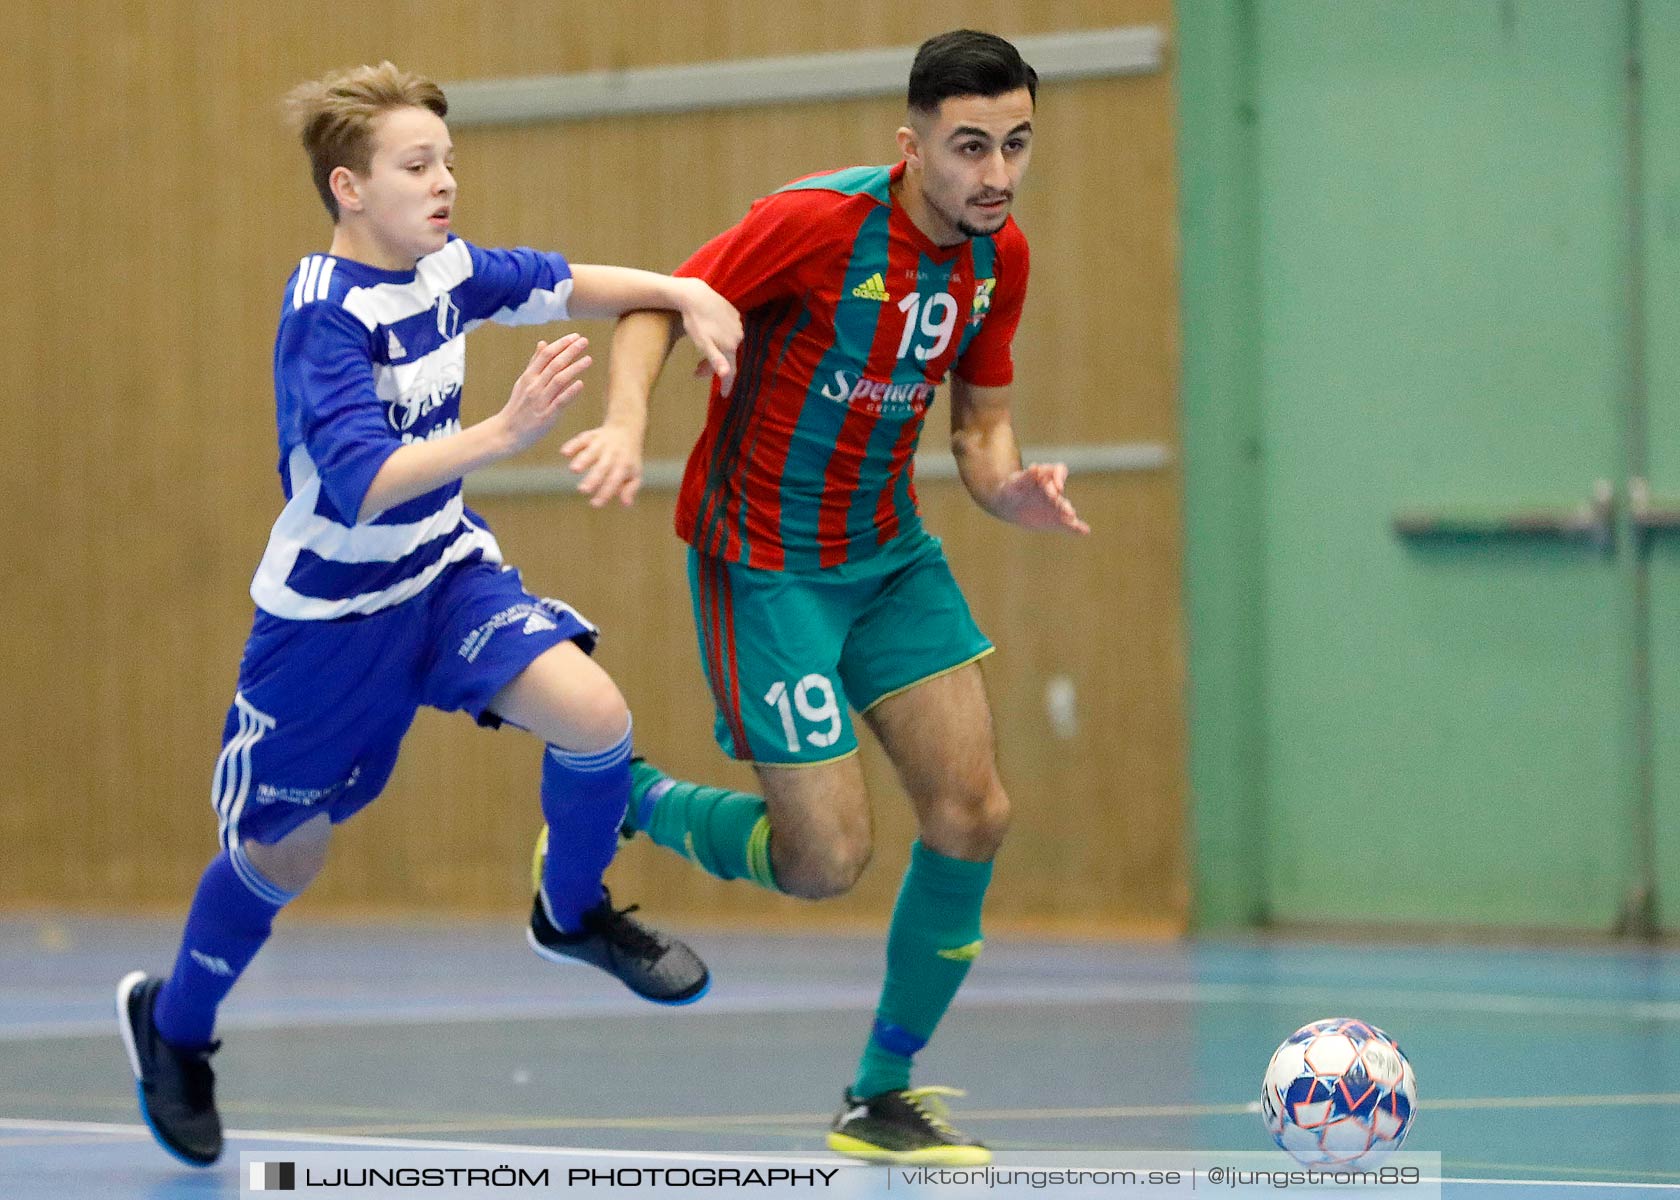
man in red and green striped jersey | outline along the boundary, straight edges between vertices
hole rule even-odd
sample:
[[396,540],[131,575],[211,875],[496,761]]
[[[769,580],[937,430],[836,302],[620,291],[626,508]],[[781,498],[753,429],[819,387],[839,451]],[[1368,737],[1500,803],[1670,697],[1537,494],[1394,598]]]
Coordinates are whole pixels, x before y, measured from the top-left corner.
[[[946,1122],[939,1088],[911,1088],[910,1071],[982,946],[981,907],[1010,805],[996,772],[990,710],[977,660],[992,651],[918,513],[911,458],[938,385],[949,376],[953,447],[963,484],[985,511],[1023,528],[1089,532],[1064,495],[1065,465],[1022,465],[1011,420],[1012,343],[1026,292],[1029,248],[1009,211],[1030,159],[1037,76],[1006,40],[963,29],[932,38],[919,49],[910,75],[907,125],[896,132],[902,160],[889,167],[855,167],[801,179],[758,201],[740,223],[707,243],[676,274],[700,277],[743,312],[746,331],[732,388],[713,382],[706,426],[688,461],[675,521],[686,542],[703,663],[717,706],[717,739],[727,753],[756,767],[763,797],[686,783],[639,762],[627,825],[714,873],[809,899],[839,895],[855,884],[871,853],[870,812],[849,709],[862,713],[895,764],[915,809],[919,830],[888,933],[886,979],[867,1046],[827,1141],[838,1151],[882,1161],[955,1165],[987,1163],[990,1151]],[[564,447],[594,504],[633,500],[640,482],[648,395],[679,330],[660,313],[624,318],[613,341],[605,422]]]

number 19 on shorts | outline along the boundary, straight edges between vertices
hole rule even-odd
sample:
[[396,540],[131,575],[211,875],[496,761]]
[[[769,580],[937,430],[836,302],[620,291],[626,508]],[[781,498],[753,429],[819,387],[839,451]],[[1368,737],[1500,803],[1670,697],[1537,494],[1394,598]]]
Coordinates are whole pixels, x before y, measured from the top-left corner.
[[778,710],[789,753],[797,753],[801,751],[800,728],[795,712],[809,725],[820,726],[808,730],[803,736],[811,745],[820,748],[832,746],[842,733],[842,718],[834,686],[824,675],[812,673],[802,678],[791,687],[781,681],[775,682],[764,696],[764,702]]

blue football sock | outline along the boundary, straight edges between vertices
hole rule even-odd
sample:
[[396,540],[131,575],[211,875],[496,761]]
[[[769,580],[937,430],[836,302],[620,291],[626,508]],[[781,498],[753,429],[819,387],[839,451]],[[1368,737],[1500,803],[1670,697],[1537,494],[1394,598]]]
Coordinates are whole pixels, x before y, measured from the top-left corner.
[[602,876],[617,852],[620,826],[630,799],[631,777],[630,770],[631,736],[628,730],[621,741],[603,751],[579,754],[550,745],[544,757],[541,793],[542,812],[549,829],[548,848],[543,868],[541,894],[548,918],[562,931],[577,932],[582,914],[602,899]]
[[198,1049],[211,1042],[218,1006],[269,937],[275,915],[297,894],[283,891],[259,874],[239,847],[232,858],[225,850],[211,862],[202,876],[189,913],[172,973],[159,992],[154,1017],[159,1032],[166,1041],[182,1049]]

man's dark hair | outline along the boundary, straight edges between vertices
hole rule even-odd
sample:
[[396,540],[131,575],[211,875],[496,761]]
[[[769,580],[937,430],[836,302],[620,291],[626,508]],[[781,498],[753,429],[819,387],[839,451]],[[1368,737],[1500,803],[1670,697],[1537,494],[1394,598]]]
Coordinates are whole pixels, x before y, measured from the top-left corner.
[[908,107],[927,114],[936,113],[944,100],[956,96],[996,97],[1025,87],[1036,102],[1037,72],[1022,59],[1013,44],[993,34],[961,28],[931,37],[919,47],[909,75]]

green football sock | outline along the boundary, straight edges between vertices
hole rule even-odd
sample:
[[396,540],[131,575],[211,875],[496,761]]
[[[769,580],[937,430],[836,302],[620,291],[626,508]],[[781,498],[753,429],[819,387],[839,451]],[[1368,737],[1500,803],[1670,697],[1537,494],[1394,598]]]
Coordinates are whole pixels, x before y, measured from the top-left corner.
[[887,940],[887,969],[877,1013],[851,1094],[862,1099],[909,1086],[912,1058],[929,1040],[982,947],[981,909],[992,872],[992,863],[960,860],[937,853],[918,841],[912,845],[911,859],[896,902]]
[[774,892],[777,888],[770,858],[770,826],[764,800],[759,796],[673,779],[643,761],[632,764],[633,787],[628,823],[657,843],[695,862],[710,874],[725,880],[746,879]]

